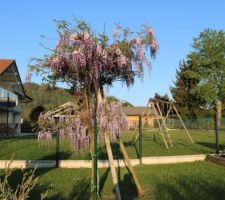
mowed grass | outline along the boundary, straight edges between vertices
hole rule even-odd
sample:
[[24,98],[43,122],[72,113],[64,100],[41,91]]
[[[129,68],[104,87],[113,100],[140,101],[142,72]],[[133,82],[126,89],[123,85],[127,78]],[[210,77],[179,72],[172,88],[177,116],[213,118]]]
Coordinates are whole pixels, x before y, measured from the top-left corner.
[[[206,162],[195,162],[193,163],[188,163],[164,165],[140,166],[135,167],[135,170],[145,192],[143,196],[139,197],[132,179],[126,168],[118,168],[117,170],[119,181],[119,185],[123,200],[132,200],[136,199],[145,200],[212,200],[221,200],[225,199],[225,167]],[[40,200],[40,193],[43,193],[48,190],[48,199],[51,200],[86,200],[90,199],[90,192],[91,188],[90,183],[90,179],[91,169],[61,169],[52,168],[48,169],[38,169],[35,174],[39,177],[38,184],[34,189],[30,197],[31,200]],[[111,177],[111,173],[109,169],[99,169],[100,179],[100,199],[109,200],[115,199]],[[12,173],[10,178],[10,182],[15,188],[21,179],[21,172],[17,170]],[[0,171],[1,177],[4,171]]]
[[[158,134],[158,131],[153,131],[143,130],[142,151],[142,156],[168,156],[175,155],[208,154],[215,152],[215,136],[214,131],[204,130],[189,130],[190,133],[195,143],[193,145],[190,141],[184,130],[178,129],[170,132],[174,147],[169,149],[166,149],[162,139]],[[37,142],[37,137],[33,136],[25,136],[27,137],[0,138],[0,159],[10,159],[14,153],[14,159],[28,160],[29,159],[55,159],[56,146],[55,143],[55,137],[52,143],[47,146],[44,146]],[[71,151],[69,142],[66,139],[62,140],[61,138],[60,145],[60,159],[91,159],[89,151],[85,152],[77,152]],[[138,158],[139,154],[139,145],[138,141],[133,143],[135,137],[138,133],[137,129],[136,131],[129,131],[123,134],[122,139],[130,157],[131,158]],[[122,155],[119,146],[116,142],[112,142],[113,155],[115,159],[122,158]],[[107,159],[106,149],[104,144],[99,144],[98,151],[98,159]],[[220,134],[219,139],[221,144],[220,148],[223,149],[225,145],[225,131],[223,129],[218,133]]]

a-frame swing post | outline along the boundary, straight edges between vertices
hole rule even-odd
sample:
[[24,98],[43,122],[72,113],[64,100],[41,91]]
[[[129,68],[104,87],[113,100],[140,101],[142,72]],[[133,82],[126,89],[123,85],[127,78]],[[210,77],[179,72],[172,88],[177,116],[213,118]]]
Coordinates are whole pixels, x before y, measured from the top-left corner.
[[172,109],[172,106],[170,102],[170,105],[169,110],[168,110],[166,115],[165,120],[168,118],[170,113]]
[[191,143],[195,143],[194,142],[186,127],[184,123],[183,122],[183,121],[180,116],[174,104],[173,103],[173,108],[175,111],[178,117],[181,122],[181,123],[187,134],[191,142]]
[[151,102],[151,104],[154,114],[156,118],[157,123],[159,128],[159,131],[163,139],[165,145],[168,150],[169,148],[169,147],[166,140],[164,136],[162,127],[158,118],[157,112],[153,102]]
[[[140,139],[140,119],[139,122],[139,132],[136,136],[133,143],[135,144],[137,141],[138,140]],[[139,117],[143,118],[144,114],[145,116],[146,108],[148,108],[149,104],[150,101],[149,101],[144,109],[144,110],[141,115],[141,116],[138,117],[141,118]],[[148,120],[148,117],[147,118]],[[141,120],[141,122],[142,122],[142,121]],[[141,127],[142,129],[142,126]],[[139,142],[140,144],[140,141]]]
[[172,148],[173,146],[173,144],[170,136],[167,128],[165,122],[163,118],[162,113],[159,106],[158,102],[156,102],[156,105],[161,118],[162,122],[163,125],[167,135],[169,142],[171,146]]

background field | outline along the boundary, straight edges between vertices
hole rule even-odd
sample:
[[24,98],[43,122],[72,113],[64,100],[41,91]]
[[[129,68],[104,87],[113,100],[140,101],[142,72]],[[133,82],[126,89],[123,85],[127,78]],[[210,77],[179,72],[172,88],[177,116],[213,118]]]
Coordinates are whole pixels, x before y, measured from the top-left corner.
[[[178,129],[176,130],[170,131],[171,136],[173,141],[174,147],[169,149],[169,150],[165,148],[162,138],[158,136],[158,131],[143,131],[143,156],[164,156],[177,155],[200,154],[209,154],[215,152],[215,136],[213,130],[203,130],[193,129],[189,130],[189,131],[195,142],[194,144],[190,143],[189,139],[183,129]],[[52,143],[47,146],[41,146],[37,140],[37,136],[22,136],[24,137],[4,138],[0,138],[0,159],[2,160],[11,158],[14,153],[14,159],[18,160],[41,159],[55,159],[55,149],[56,151],[55,138]],[[60,143],[60,159],[90,159],[90,155],[88,151],[86,152],[72,152],[68,141],[64,139]],[[134,143],[133,141],[138,133],[137,131],[129,131],[124,133],[122,137],[130,158],[138,158],[139,152],[139,146],[138,142]],[[98,153],[98,159],[107,159],[107,156],[104,144],[99,144]],[[122,157],[119,147],[117,143],[112,143],[113,154],[115,159]],[[221,130],[219,133],[221,149],[225,148],[225,131]]]

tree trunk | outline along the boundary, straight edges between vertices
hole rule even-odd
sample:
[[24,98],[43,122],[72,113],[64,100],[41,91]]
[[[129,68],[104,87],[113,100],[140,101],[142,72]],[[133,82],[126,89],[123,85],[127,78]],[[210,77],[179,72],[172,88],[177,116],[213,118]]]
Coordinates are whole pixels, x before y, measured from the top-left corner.
[[217,118],[217,124],[219,128],[221,125],[221,117],[222,107],[222,103],[220,102],[218,102],[216,106]]
[[114,164],[113,156],[111,147],[110,142],[109,134],[107,131],[105,134],[105,140],[106,146],[109,162],[109,164],[111,172],[113,182],[115,190],[116,195],[116,199],[119,200],[121,200],[121,196],[119,186],[118,180],[115,167]]
[[215,121],[214,119],[215,127],[215,143],[216,153],[219,154],[219,132],[218,128],[221,124],[221,115],[222,107],[221,102],[219,102],[216,104],[215,113]]
[[[91,179],[91,186],[93,185],[94,169],[94,160],[92,156],[94,151],[93,146],[93,135],[94,135],[92,126],[87,119],[88,134],[90,138],[89,150],[91,155],[92,161]],[[89,103],[89,98],[87,93],[86,91],[85,98],[85,109],[86,115],[89,115],[89,108],[90,110]],[[91,194],[93,191],[93,187],[91,187]]]
[[131,163],[128,155],[123,143],[120,138],[117,138],[117,140],[119,144],[120,148],[122,152],[128,168],[136,185],[138,192],[139,195],[144,193],[143,192],[143,191],[140,183],[137,177],[133,167]]

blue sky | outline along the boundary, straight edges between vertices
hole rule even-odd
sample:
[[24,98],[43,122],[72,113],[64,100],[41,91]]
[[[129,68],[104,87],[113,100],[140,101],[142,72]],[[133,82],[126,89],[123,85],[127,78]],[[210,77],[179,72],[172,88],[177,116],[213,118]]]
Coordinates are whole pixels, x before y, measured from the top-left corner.
[[[221,0],[160,0],[156,1],[146,0],[140,0],[136,1],[132,0],[99,0],[93,1],[89,0],[65,0],[61,1],[53,0],[41,0],[37,1],[25,0],[0,0],[0,58],[11,58],[16,59],[19,71],[23,81],[29,61],[32,57],[42,57],[46,51],[38,42],[41,42],[50,47],[54,47],[57,41],[57,36],[53,19],[64,19],[71,20],[75,17],[83,19],[90,23],[94,30],[98,32],[103,30],[103,24],[106,23],[106,33],[111,34],[115,23],[121,23],[121,25],[130,27],[133,30],[138,30],[142,24],[146,23],[150,24],[153,28],[160,46],[160,50],[158,55],[152,63],[153,68],[150,73],[146,72],[144,81],[137,80],[132,88],[122,87],[120,83],[116,83],[113,87],[108,89],[107,93],[128,101],[135,105],[144,106],[147,102],[148,98],[154,96],[155,91],[161,94],[169,93],[169,88],[175,79],[176,70],[179,66],[179,61],[183,59],[191,50],[191,45],[193,38],[198,36],[199,32],[206,28],[221,29],[225,30],[225,1]],[[39,35],[44,35],[50,38],[43,40]],[[32,81],[39,81],[40,78],[33,76]]]

